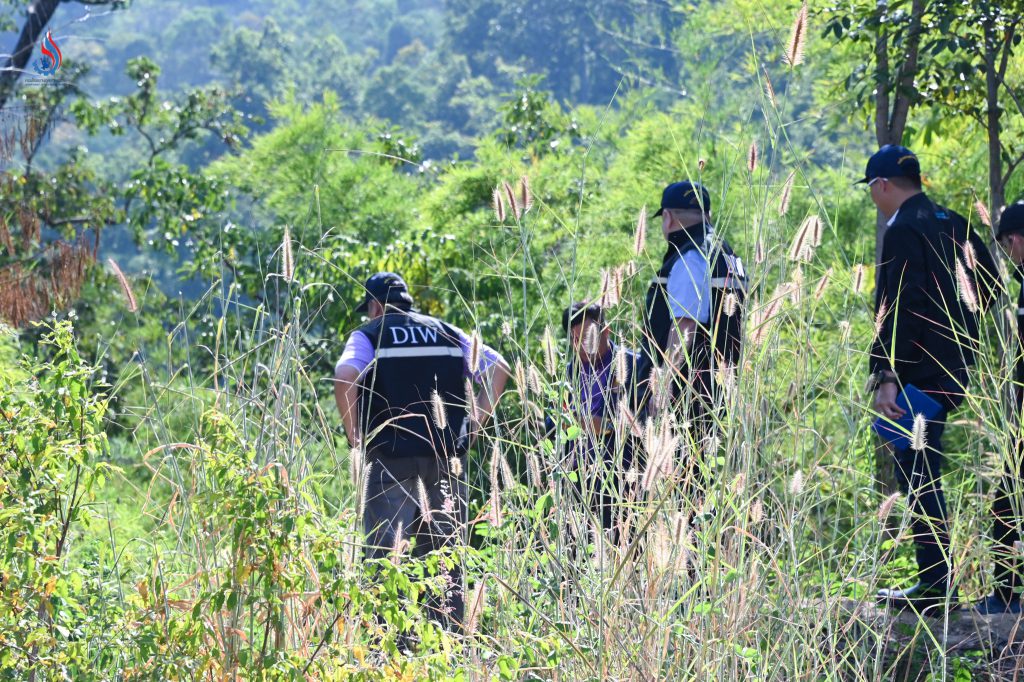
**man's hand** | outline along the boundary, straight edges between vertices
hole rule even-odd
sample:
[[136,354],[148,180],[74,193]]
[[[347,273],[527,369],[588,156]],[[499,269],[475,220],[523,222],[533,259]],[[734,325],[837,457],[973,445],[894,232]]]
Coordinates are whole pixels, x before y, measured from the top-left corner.
[[876,391],[874,404],[875,410],[888,419],[895,421],[904,415],[905,411],[896,404],[896,400],[899,390],[897,384],[893,383],[885,383],[880,385]]

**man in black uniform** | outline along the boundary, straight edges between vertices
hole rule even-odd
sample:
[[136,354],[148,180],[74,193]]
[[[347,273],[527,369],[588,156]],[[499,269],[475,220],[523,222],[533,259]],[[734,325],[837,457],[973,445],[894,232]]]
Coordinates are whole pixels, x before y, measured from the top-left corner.
[[[668,244],[661,267],[651,282],[645,304],[644,368],[641,378],[648,380],[654,366],[666,366],[673,374],[673,398],[677,399],[686,392],[680,389],[686,385],[692,387],[689,415],[702,431],[708,432],[711,406],[714,400],[714,378],[717,369],[727,366],[735,368],[740,358],[742,308],[746,289],[746,276],[742,263],[725,240],[715,233],[711,220],[711,201],[708,191],[699,183],[684,181],[667,186],[663,191],[660,208],[654,215],[662,217],[662,231]],[[647,395],[660,388],[647,381]]]
[[[974,610],[984,615],[1000,613],[1020,614],[1024,571],[1021,560],[1021,520],[1024,515],[1022,488],[1024,481],[1024,445],[1021,432],[1022,412],[1024,408],[1024,284],[1022,284],[1016,305],[1017,328],[1018,335],[1016,353],[1009,356],[1015,359],[1013,390],[1013,416],[1008,420],[1011,431],[1009,456],[992,505],[995,572],[995,592],[977,605]],[[1024,280],[1024,201],[1019,201],[1005,209],[1000,219],[996,237],[1007,256],[1016,267],[1014,275],[1019,282]]]
[[[357,310],[368,313],[370,321],[351,334],[335,372],[335,395],[349,444],[365,458],[364,507],[367,558],[385,558],[408,539],[415,540],[414,553],[420,557],[430,551],[456,545],[466,527],[466,483],[463,460],[471,440],[489,416],[509,377],[507,363],[492,349],[445,322],[412,310],[413,300],[400,276],[384,271],[367,280],[365,299]],[[431,604],[439,620],[449,629],[461,628],[464,608],[461,570],[456,566],[444,598]],[[472,408],[467,377],[483,385]]]
[[910,501],[919,583],[907,589],[881,589],[878,598],[890,607],[923,609],[943,605],[956,606],[956,591],[952,589],[946,505],[940,479],[943,459],[942,438],[947,418],[962,402],[978,342],[978,313],[989,305],[996,286],[996,268],[988,249],[979,235],[970,231],[965,218],[932,202],[922,190],[919,160],[905,147],[886,145],[868,160],[865,179],[873,202],[888,221],[878,273],[875,310],[880,326],[870,356],[875,410],[893,421],[905,413],[896,403],[901,388],[911,384],[940,403],[941,412],[926,425],[924,450],[904,449],[893,451],[897,478]]

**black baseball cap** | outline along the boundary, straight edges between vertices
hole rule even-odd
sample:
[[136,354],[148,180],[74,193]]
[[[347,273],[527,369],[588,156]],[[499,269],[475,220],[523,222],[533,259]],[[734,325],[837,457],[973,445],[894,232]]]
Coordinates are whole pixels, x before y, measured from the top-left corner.
[[1015,233],[1024,233],[1024,200],[1018,200],[1017,202],[1007,207],[1003,212],[999,220],[998,227],[996,233],[996,239],[1000,240],[1007,235]]
[[699,210],[709,214],[711,208],[710,194],[700,183],[688,181],[682,181],[668,185],[663,191],[660,208],[653,216],[662,216],[664,209]]
[[855,184],[867,183],[877,178],[905,177],[920,178],[921,173],[919,161],[914,153],[906,147],[895,145],[885,145],[869,158],[866,166],[865,177]]
[[375,300],[382,304],[400,304],[413,305],[413,299],[409,293],[406,282],[398,274],[390,272],[378,272],[369,278],[364,285],[365,293],[364,299],[356,309],[356,312],[368,312],[370,300]]
[[568,333],[571,326],[575,326],[588,319],[597,322],[603,322],[604,318],[603,308],[597,304],[589,304],[585,302],[574,302],[563,311],[562,320],[562,327],[564,332]]

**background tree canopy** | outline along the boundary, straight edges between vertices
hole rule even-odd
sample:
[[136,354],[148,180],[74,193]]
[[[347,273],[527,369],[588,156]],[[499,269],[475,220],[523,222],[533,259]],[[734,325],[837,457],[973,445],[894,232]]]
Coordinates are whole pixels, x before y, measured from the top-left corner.
[[[1020,3],[932,1],[580,0],[0,0],[0,367],[0,679],[450,679],[466,665],[483,679],[891,679],[909,669],[962,680],[978,659],[901,641],[894,655],[883,628],[852,624],[843,601],[871,594],[877,580],[906,578],[911,562],[892,518],[902,511],[876,467],[862,386],[872,328],[870,297],[878,218],[868,196],[850,187],[879,143],[904,142],[921,157],[928,192],[985,231],[1022,189],[1024,73]],[[568,348],[557,333],[561,310],[571,299],[605,300],[617,340],[637,345],[643,293],[665,246],[653,213],[667,182],[699,178],[711,191],[713,217],[752,272],[746,355],[717,455],[700,460],[711,486],[705,499],[682,499],[681,486],[651,486],[650,541],[614,549],[591,536],[558,453],[581,433],[564,379]],[[339,433],[328,376],[352,328],[364,278],[383,268],[403,273],[422,309],[482,335],[511,361],[517,374],[497,425],[470,458],[474,526],[466,556],[480,610],[471,652],[459,654],[400,593],[433,589],[423,573],[441,563],[386,562],[372,590],[354,560],[355,464]],[[986,321],[981,366],[951,448],[955,545],[963,547],[964,595],[985,591],[985,484],[1011,457],[1006,378],[1016,347],[1002,307]],[[47,33],[62,52],[57,74],[38,73]],[[682,424],[637,426],[649,451]],[[414,628],[423,655],[404,659],[394,632]],[[810,224],[823,226],[809,258],[796,242]],[[554,436],[537,427],[552,410],[561,414]]]

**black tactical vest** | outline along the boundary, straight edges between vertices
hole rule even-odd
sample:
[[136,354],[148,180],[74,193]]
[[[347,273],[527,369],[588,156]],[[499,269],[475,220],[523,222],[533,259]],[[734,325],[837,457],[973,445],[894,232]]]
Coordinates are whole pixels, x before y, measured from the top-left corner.
[[[422,314],[390,308],[385,315],[359,328],[370,340],[375,350],[374,360],[360,380],[360,414],[365,441],[365,454],[368,459],[378,459],[462,455],[456,449],[456,442],[468,413],[463,352],[454,329],[440,320]],[[444,403],[444,428],[437,427],[431,395],[436,391]]]
[[667,285],[672,268],[690,249],[699,248],[703,250],[710,264],[711,284],[710,318],[707,325],[698,324],[691,355],[697,368],[710,369],[713,363],[726,363],[735,367],[739,360],[742,343],[742,326],[747,280],[741,259],[737,257],[726,240],[720,237],[709,226],[697,225],[669,234],[669,244],[660,269],[652,280],[646,299],[646,354],[657,364],[662,364],[671,328],[674,322],[668,302]]
[[727,241],[710,230],[705,246],[711,268],[711,313],[709,325],[709,332],[714,341],[714,361],[735,367],[739,364],[742,345],[742,327],[746,293],[748,288],[748,283],[742,260],[736,255]]

